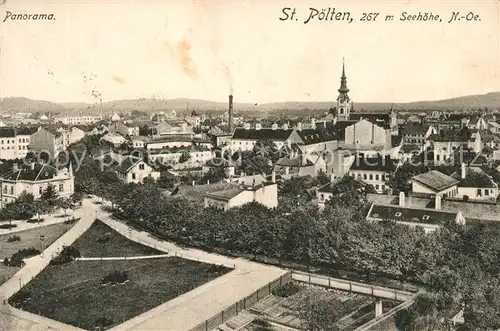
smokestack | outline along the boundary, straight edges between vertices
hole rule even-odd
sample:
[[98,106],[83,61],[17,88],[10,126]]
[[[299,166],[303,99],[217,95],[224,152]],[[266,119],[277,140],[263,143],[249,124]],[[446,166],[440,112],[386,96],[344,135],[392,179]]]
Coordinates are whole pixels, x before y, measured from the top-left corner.
[[232,133],[233,131],[233,94],[229,95],[229,108],[228,112],[229,132]]
[[461,179],[465,179],[466,175],[466,168],[465,163],[462,163],[461,166]]

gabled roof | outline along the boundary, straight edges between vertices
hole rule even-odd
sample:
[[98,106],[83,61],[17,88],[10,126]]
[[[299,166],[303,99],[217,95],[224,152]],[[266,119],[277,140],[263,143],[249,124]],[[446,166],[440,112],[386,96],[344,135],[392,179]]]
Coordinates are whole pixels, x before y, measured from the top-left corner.
[[459,212],[452,212],[440,210],[423,208],[417,208],[403,207],[395,205],[388,205],[373,203],[367,216],[367,219],[386,220],[401,222],[438,225],[443,225],[447,222],[452,222],[456,220]]
[[485,172],[479,167],[466,167],[466,174],[465,178],[461,178],[461,171],[458,171],[452,174],[451,177],[459,181],[458,187],[483,188],[494,188],[498,187],[494,180]]
[[458,184],[459,181],[436,170],[433,170],[426,173],[420,174],[413,177],[412,176],[412,180],[416,181],[430,188],[436,192],[439,192],[453,186]]
[[52,179],[57,173],[57,169],[51,165],[45,164],[35,164],[33,169],[28,165],[21,165],[16,169],[13,167],[7,172],[1,175],[4,180],[15,181],[38,181]]
[[143,161],[143,159],[138,157],[129,155],[130,156],[125,157],[115,169],[120,172],[125,173],[129,172],[136,164],[142,161]]
[[241,128],[236,128],[234,133],[231,139],[252,140],[267,139],[275,141],[283,141],[287,140],[294,130],[292,129],[285,130],[281,129],[277,129],[275,130],[267,128],[263,128],[258,130]]

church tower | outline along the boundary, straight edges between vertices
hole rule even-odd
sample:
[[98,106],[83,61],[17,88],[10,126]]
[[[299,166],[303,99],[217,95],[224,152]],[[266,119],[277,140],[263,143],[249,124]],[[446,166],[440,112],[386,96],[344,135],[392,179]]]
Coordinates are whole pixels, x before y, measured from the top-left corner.
[[343,61],[341,81],[340,89],[338,90],[339,94],[337,100],[337,107],[336,105],[337,113],[337,119],[341,121],[349,120],[349,116],[352,109],[352,103],[348,95],[349,90],[347,86],[347,81],[345,73],[345,65]]

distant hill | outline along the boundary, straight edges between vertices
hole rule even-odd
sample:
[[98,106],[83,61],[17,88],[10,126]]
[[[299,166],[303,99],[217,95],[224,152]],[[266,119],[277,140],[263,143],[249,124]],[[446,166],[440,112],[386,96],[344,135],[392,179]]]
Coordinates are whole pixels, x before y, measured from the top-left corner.
[[[493,92],[483,95],[474,95],[442,100],[404,103],[354,103],[355,109],[364,109],[368,110],[379,109],[388,109],[392,107],[396,110],[437,110],[441,109],[458,110],[485,108],[492,109],[500,109],[500,92]],[[141,99],[118,100],[102,103],[103,111],[111,111],[124,112],[135,110],[150,113],[157,111],[209,110],[220,111],[227,110],[228,102],[218,102],[196,99],[181,98],[173,99],[163,99],[143,98]],[[0,99],[0,111],[31,112],[46,112],[50,111],[63,113],[65,110],[89,108],[93,105],[83,103],[55,103],[47,101],[35,100],[19,97]],[[293,101],[258,104],[235,102],[234,107],[236,111],[246,111],[307,110],[327,110],[333,106],[334,100],[327,102],[307,102]]]
[[47,101],[39,100],[34,100],[26,98],[20,97],[9,97],[0,99],[0,111],[28,112],[49,112],[47,111],[59,112],[67,108],[59,104]]

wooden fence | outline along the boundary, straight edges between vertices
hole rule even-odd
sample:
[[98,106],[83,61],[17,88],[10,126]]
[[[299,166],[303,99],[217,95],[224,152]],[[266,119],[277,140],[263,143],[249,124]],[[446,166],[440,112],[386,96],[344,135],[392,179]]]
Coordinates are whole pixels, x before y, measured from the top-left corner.
[[258,302],[258,301],[271,294],[273,290],[278,288],[290,282],[292,278],[292,272],[288,272],[284,275],[283,275],[259,289],[243,299],[236,302],[232,305],[219,313],[190,330],[191,331],[208,331],[213,329],[222,324],[242,311],[250,308]]

